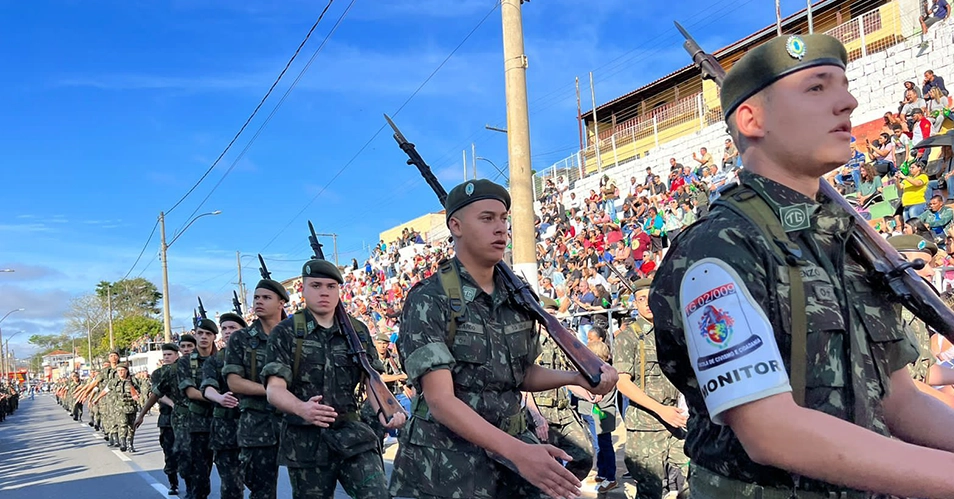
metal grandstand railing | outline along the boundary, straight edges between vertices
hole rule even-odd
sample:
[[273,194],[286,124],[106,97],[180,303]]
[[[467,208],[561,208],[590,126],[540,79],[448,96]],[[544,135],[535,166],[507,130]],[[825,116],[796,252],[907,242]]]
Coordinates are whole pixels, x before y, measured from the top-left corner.
[[[534,184],[537,199],[545,194],[547,178],[556,184],[558,176],[564,175],[571,184],[574,180],[606,170],[640,157],[664,144],[698,131],[722,120],[721,109],[717,102],[707,104],[701,92],[665,104],[645,113],[607,127],[602,122],[598,144],[594,142],[575,154],[544,169],[535,174]],[[856,18],[828,30],[828,34],[841,40],[848,50],[849,60],[853,61],[902,43],[905,39],[901,7],[897,0],[880,6]]]

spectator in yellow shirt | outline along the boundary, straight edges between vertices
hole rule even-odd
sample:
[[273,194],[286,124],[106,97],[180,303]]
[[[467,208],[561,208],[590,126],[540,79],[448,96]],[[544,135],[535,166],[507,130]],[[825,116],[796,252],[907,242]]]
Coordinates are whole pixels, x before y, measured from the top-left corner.
[[920,163],[914,163],[909,166],[909,174],[906,176],[899,171],[895,174],[895,178],[902,190],[901,198],[903,209],[903,220],[908,220],[912,218],[916,218],[926,209],[925,196],[928,185],[929,179],[927,175],[923,173]]

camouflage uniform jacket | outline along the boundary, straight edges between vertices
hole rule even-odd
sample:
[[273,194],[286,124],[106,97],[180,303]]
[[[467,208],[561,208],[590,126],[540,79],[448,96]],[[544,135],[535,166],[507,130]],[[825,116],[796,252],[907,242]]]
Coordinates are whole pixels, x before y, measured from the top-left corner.
[[172,408],[171,419],[171,426],[178,431],[185,429],[186,417],[189,412],[189,400],[185,395],[185,391],[179,388],[179,374],[178,362],[188,358],[180,357],[179,361],[169,365],[162,366],[159,380],[152,385],[152,392],[160,397],[166,396],[176,405]]
[[[296,347],[296,334],[293,316],[279,323],[268,336],[266,363],[260,374],[264,383],[270,376],[278,376],[285,380],[289,391],[304,402],[317,395],[323,395],[322,403],[333,407],[339,416],[329,429],[309,424],[294,414],[285,414],[281,426],[279,457],[279,464],[294,468],[305,468],[322,466],[377,448],[378,439],[373,430],[360,419],[358,410],[361,404],[358,390],[365,374],[351,348],[343,331],[335,323],[330,329],[319,326],[307,309],[304,313],[306,321],[297,375],[293,372]],[[379,371],[383,370],[372,343],[368,328],[356,319],[350,318],[373,367]]]
[[929,368],[936,362],[930,348],[930,339],[931,333],[925,323],[918,318],[906,308],[902,308],[901,313],[901,319],[905,331],[914,338],[916,338],[919,350],[919,357],[911,366],[912,375],[914,379],[921,382],[925,382]]
[[[382,364],[384,370],[384,374],[389,375],[396,375],[405,374],[398,356],[393,354],[390,351],[385,354],[385,358],[383,359],[378,358]],[[404,393],[405,382],[399,381],[394,381],[386,384],[394,395],[400,395]]]
[[[118,413],[128,414],[137,412],[139,404],[142,400],[142,385],[138,379],[129,375],[126,379],[122,379],[117,376],[111,383],[109,387],[112,396],[116,404],[116,409]],[[133,396],[133,390],[135,390],[138,401]]]
[[[555,389],[532,393],[535,402],[541,414],[550,424],[561,425],[575,421],[569,403],[569,399],[566,389],[561,387]],[[557,347],[555,342],[547,335],[540,335],[541,343],[541,352],[535,363],[545,368],[560,370],[570,370],[569,363],[562,351]]]
[[[265,333],[260,320],[255,320],[249,327],[233,333],[229,340],[221,377],[227,381],[229,374],[234,374],[256,383],[264,383],[261,374],[266,362],[266,352],[269,335]],[[241,412],[238,423],[238,442],[241,447],[259,447],[277,445],[280,419],[278,411],[268,403],[265,396],[236,395],[240,402],[239,408]]]
[[[642,389],[649,397],[666,406],[674,406],[678,403],[679,392],[671,382],[664,376],[657,357],[656,345],[653,333],[653,324],[639,316],[634,322],[623,328],[615,338],[614,347],[614,365],[619,373],[630,375],[632,382]],[[666,425],[651,411],[630,401],[629,407],[625,408],[624,423],[629,431],[657,431],[668,429]]]
[[[157,427],[172,427],[172,418],[173,408],[163,403],[159,402],[159,415],[157,423]],[[152,393],[156,393],[153,389],[161,383],[164,372],[169,369],[169,365],[163,365],[151,372],[150,379],[150,384],[149,391]],[[157,396],[162,396],[157,394]]]
[[[449,369],[453,376],[455,395],[488,422],[499,427],[523,413],[521,386],[528,371],[540,354],[541,348],[538,330],[530,317],[512,304],[503,281],[495,272],[493,294],[486,294],[455,257],[454,264],[458,269],[465,310],[459,321],[453,343],[448,345],[447,325],[451,315],[450,300],[445,294],[438,273],[424,280],[409,292],[402,314],[398,348],[410,385],[418,387],[418,394],[412,405],[414,413],[402,433],[401,445],[391,480],[390,493],[394,496],[417,496],[427,494],[443,497],[483,497],[497,495],[497,467],[484,450],[465,440],[432,418],[429,411],[420,409],[428,394],[420,392],[420,377],[434,370]],[[536,443],[536,438],[530,430],[514,431],[506,430],[521,440]]]
[[[238,422],[240,412],[238,408],[227,408],[213,402],[213,416],[211,425],[210,448],[214,450],[233,449],[238,448],[237,436]],[[200,392],[204,394],[207,387],[212,387],[222,395],[229,391],[222,372],[227,349],[223,349],[207,359],[202,368],[203,378],[200,387]]]
[[203,377],[202,369],[205,363],[212,355],[205,357],[201,356],[196,348],[190,356],[181,358],[177,361],[178,386],[186,400],[188,412],[183,415],[189,433],[210,433],[211,427],[212,405],[204,399],[200,401],[191,399],[186,396],[186,390],[191,387],[198,390],[201,385]]
[[[805,406],[889,436],[881,401],[888,394],[890,374],[917,359],[917,344],[902,331],[898,313],[882,292],[872,288],[861,265],[845,249],[847,237],[854,229],[854,219],[828,199],[812,200],[786,187],[746,170],[739,175],[743,188],[721,194],[752,193],[763,197],[778,217],[780,209],[806,205],[808,229],[787,232],[787,237],[801,249],[800,271],[805,291],[807,320],[807,365]],[[712,422],[705,398],[715,395],[714,389],[734,391],[727,372],[724,385],[711,382],[701,388],[689,357],[687,339],[691,334],[695,345],[706,345],[703,324],[683,324],[683,314],[691,309],[680,301],[680,289],[687,270],[705,257],[723,262],[732,268],[749,294],[748,301],[760,306],[764,315],[751,318],[767,322],[770,337],[755,339],[777,345],[777,353],[784,365],[784,374],[790,372],[792,317],[791,309],[789,267],[778,258],[761,230],[725,206],[715,204],[709,215],[683,231],[662,262],[651,288],[650,305],[654,315],[658,359],[664,373],[686,397],[690,412],[685,450],[693,462],[727,477],[767,486],[789,488],[794,484],[789,472],[752,461],[731,429]],[[824,492],[845,490],[802,477],[799,488]],[[691,306],[709,290],[687,288]],[[737,323],[735,334],[738,343],[747,342],[745,323]],[[766,355],[756,348],[740,357]],[[744,371],[752,381],[758,372]]]

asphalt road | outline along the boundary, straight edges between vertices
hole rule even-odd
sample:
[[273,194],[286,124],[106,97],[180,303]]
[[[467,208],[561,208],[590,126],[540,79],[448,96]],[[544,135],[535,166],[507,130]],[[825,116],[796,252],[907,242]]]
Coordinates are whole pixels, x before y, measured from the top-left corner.
[[[167,497],[167,481],[162,471],[163,463],[162,451],[159,446],[155,415],[148,416],[136,435],[137,453],[124,453],[107,447],[102,437],[85,423],[77,423],[58,405],[52,394],[41,394],[31,401],[28,397],[20,402],[19,410],[0,424],[0,496],[4,499],[31,499],[68,497],[72,499],[101,499],[105,497],[133,497],[140,499]],[[286,469],[280,468],[278,498],[291,498],[291,491]],[[390,474],[396,446],[392,446],[385,453],[386,472]],[[213,469],[211,498],[218,499],[219,478]],[[616,439],[618,459],[622,461],[622,433]],[[622,486],[610,494],[609,498],[623,497]],[[582,497],[596,497],[591,484]],[[339,488],[334,499],[347,499],[347,495]],[[620,472],[625,470],[620,461]]]

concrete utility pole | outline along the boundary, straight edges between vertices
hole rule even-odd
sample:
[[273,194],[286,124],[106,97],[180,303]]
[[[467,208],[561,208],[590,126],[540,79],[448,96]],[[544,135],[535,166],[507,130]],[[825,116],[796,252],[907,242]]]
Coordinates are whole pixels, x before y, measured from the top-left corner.
[[111,282],[108,288],[107,286],[108,310],[108,316],[109,338],[109,342],[111,351],[115,349],[114,341],[112,316],[113,316],[111,304]]
[[160,212],[159,218],[161,230],[161,239],[160,256],[162,261],[163,287],[163,311],[164,333],[164,343],[171,343],[171,318],[169,298],[168,272],[167,259],[167,249],[164,218],[164,212]]
[[527,58],[524,52],[521,5],[523,0],[501,0],[507,120],[510,179],[510,192],[512,200],[511,223],[513,254],[513,267],[516,274],[524,277],[534,289],[538,289],[537,268],[535,249],[533,201],[534,197],[531,163],[530,137],[526,80]]
[[248,310],[245,302],[246,302],[245,290],[242,278],[242,273],[241,256],[239,251],[236,252],[238,272],[238,289],[239,299],[243,312],[247,312]]

